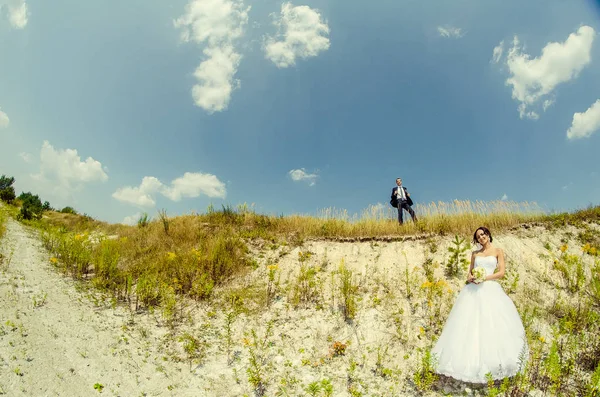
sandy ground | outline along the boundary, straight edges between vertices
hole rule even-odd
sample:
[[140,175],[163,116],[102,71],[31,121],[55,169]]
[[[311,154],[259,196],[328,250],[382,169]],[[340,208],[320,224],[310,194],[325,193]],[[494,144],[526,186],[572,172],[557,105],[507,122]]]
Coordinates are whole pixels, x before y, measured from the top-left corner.
[[[160,372],[156,369],[164,360],[155,350],[160,344],[160,328],[155,332],[142,333],[143,325],[132,322],[139,319],[152,324],[151,317],[134,319],[123,307],[111,308],[99,302],[93,294],[77,290],[75,283],[55,271],[36,234],[9,218],[6,235],[1,246],[2,252],[10,263],[4,265],[0,277],[0,392],[10,396],[96,396],[101,388],[104,395],[130,396],[152,395],[201,395],[201,381],[189,373],[184,364],[169,363],[169,368]],[[169,392],[169,386],[182,381],[178,375],[185,372],[186,379],[177,392]]]
[[[447,259],[450,238],[431,241],[367,242],[360,243],[308,242],[302,247],[254,247],[259,268],[238,280],[235,287],[241,291],[266,287],[268,265],[275,265],[282,284],[269,308],[253,315],[232,313],[226,305],[193,304],[182,309],[183,320],[175,330],[166,327],[159,313],[134,313],[121,305],[117,305],[57,272],[35,233],[9,218],[6,234],[0,246],[5,259],[0,275],[0,393],[12,396],[93,396],[98,394],[116,396],[251,396],[256,392],[249,382],[252,353],[256,359],[268,396],[305,396],[309,383],[327,380],[334,386],[333,396],[349,396],[350,385],[365,396],[412,396],[416,394],[410,377],[419,359],[418,350],[430,342],[418,332],[425,325],[424,312],[425,301],[417,294],[408,300],[403,279],[409,270],[416,291],[424,280],[422,265],[428,256],[441,263]],[[524,295],[525,285],[542,285],[558,276],[548,268],[551,261],[547,246],[558,252],[562,234],[545,232],[542,228],[531,228],[496,237],[498,245],[507,251],[507,269],[521,276],[519,287],[511,297],[516,301],[530,298]],[[296,309],[289,304],[291,290],[283,285],[293,282],[299,269],[298,252],[312,253],[306,263],[318,269],[319,303]],[[331,280],[342,260],[354,271],[354,279],[359,285],[358,316],[351,322],[345,322],[338,309],[339,297],[331,298]],[[444,380],[439,386],[441,390],[430,395],[478,395],[484,391],[463,383]],[[197,338],[201,346],[198,355],[188,361],[180,337],[186,333]],[[449,280],[449,292],[442,310],[442,316],[446,316],[463,280]],[[344,355],[332,358],[331,347],[335,340],[348,345]],[[540,301],[551,301],[557,292],[541,288],[538,294]],[[437,268],[436,275],[443,277],[443,269]],[[548,325],[538,324],[542,331]],[[390,369],[384,376],[382,368]]]

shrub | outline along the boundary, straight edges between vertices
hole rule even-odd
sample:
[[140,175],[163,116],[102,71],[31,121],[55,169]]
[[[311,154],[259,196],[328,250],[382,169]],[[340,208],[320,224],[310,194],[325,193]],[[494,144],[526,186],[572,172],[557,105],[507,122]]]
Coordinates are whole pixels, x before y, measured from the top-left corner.
[[67,206],[60,210],[61,213],[66,213],[70,214],[77,215],[78,213],[73,207]]
[[22,192],[18,199],[22,202],[22,206],[20,211],[19,218],[26,220],[39,219],[41,218],[43,210],[43,205],[38,195],[34,195],[30,192]]
[[469,250],[469,246],[465,239],[455,235],[454,239],[452,242],[453,246],[448,248],[448,252],[450,253],[450,257],[446,265],[446,275],[450,277],[455,277],[460,275],[463,271],[463,269],[467,269],[470,263],[465,257],[465,253]]
[[15,193],[13,185],[15,180],[14,177],[7,177],[3,174],[0,178],[0,200],[10,203],[16,198]]

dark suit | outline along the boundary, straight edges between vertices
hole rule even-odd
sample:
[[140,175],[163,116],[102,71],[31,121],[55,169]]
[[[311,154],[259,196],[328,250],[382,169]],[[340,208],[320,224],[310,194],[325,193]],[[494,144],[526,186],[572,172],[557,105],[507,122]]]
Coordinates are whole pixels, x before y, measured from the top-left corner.
[[397,192],[398,187],[397,186],[392,189],[391,198],[391,204],[398,209],[398,220],[399,224],[403,224],[403,210],[406,210],[411,216],[413,221],[416,222],[417,219],[414,211],[411,206],[413,205],[413,201],[408,195],[407,189],[403,185],[405,200],[398,199]]

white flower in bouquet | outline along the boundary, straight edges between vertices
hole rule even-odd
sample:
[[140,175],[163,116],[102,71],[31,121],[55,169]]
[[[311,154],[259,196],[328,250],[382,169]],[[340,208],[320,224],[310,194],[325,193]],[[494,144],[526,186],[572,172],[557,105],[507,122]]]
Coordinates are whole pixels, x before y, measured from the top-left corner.
[[474,282],[479,283],[485,281],[486,277],[486,272],[484,268],[482,267],[477,267],[472,270],[472,274],[474,278]]

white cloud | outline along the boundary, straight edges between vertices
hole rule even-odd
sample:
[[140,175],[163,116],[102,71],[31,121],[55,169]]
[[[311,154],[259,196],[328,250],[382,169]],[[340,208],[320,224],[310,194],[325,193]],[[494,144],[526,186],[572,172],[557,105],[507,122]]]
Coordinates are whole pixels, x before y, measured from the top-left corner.
[[61,191],[68,194],[71,191],[79,188],[85,183],[99,181],[103,182],[108,180],[108,176],[105,172],[100,162],[89,156],[85,161],[81,161],[80,157],[76,149],[62,149],[56,150],[48,141],[44,141],[40,153],[40,173],[32,176],[34,179],[52,184],[54,188],[60,195],[65,196]]
[[553,99],[545,99],[543,103],[543,111],[545,112],[548,108],[554,104],[555,100]]
[[567,132],[568,139],[573,139],[590,137],[594,133],[600,130],[600,98],[584,112],[580,113],[574,113],[571,127]]
[[[506,57],[506,62],[511,76],[506,80],[506,84],[512,86],[512,97],[520,103],[518,108],[521,118],[527,117],[535,120],[540,116],[534,111],[527,110],[543,97],[551,93],[559,85],[576,78],[581,70],[591,62],[590,52],[595,35],[594,29],[589,26],[581,26],[576,33],[571,33],[564,42],[553,42],[547,43],[539,57],[531,59],[529,54],[524,53],[517,36],[513,39],[513,44]],[[500,50],[494,49],[494,59],[501,56]]]
[[27,25],[28,19],[28,9],[27,5],[24,0],[0,0],[0,8],[6,7],[8,14],[8,18],[10,23],[14,28],[19,29],[23,29]]
[[498,46],[496,46],[493,50],[492,62],[494,63],[498,63],[500,60],[503,54],[504,48],[504,41],[501,41]]
[[112,197],[120,201],[142,207],[153,207],[157,204],[154,197],[157,192],[174,201],[179,201],[185,197],[194,198],[203,194],[210,197],[226,198],[226,192],[225,184],[218,179],[215,175],[209,174],[186,172],[183,176],[173,180],[168,187],[155,177],[149,176],[144,177],[141,183],[138,187],[127,186],[116,190],[113,194]]
[[126,216],[121,223],[125,225],[133,226],[136,225],[142,214],[139,212],[129,216]]
[[169,187],[165,186],[161,189],[161,193],[166,197],[174,201],[180,201],[182,197],[197,197],[203,194],[209,197],[225,198],[226,194],[225,184],[218,179],[215,175],[210,174],[194,173],[187,172],[182,176],[172,181]]
[[7,114],[0,110],[0,129],[2,128],[6,128],[9,126],[10,122],[10,120]]
[[438,25],[437,30],[441,37],[452,38],[460,38],[464,36],[464,33],[461,28],[458,28],[450,26],[443,27]]
[[519,114],[521,119],[526,118],[533,120],[535,120],[539,119],[539,115],[537,112],[533,111],[528,111],[526,105],[522,103],[518,107]]
[[174,21],[174,26],[181,29],[181,39],[185,42],[193,41],[198,44],[205,44],[204,54],[206,58],[197,68],[194,74],[197,82],[192,89],[192,95],[195,104],[210,113],[219,112],[227,109],[233,91],[240,86],[240,82],[234,78],[242,56],[235,51],[234,45],[235,41],[243,36],[245,27],[248,21],[248,12],[251,7],[244,7],[242,0],[191,0],[186,6],[185,14]]
[[292,179],[293,180],[297,182],[303,181],[308,182],[309,186],[313,186],[316,184],[316,180],[318,177],[317,173],[313,174],[307,173],[305,169],[301,168],[302,169],[298,169],[290,170],[288,173]]
[[136,187],[127,186],[116,190],[112,195],[112,197],[120,201],[142,207],[153,207],[156,203],[152,195],[164,186],[157,178],[147,176],[142,179],[140,186]]
[[295,65],[296,58],[300,58],[305,59],[311,57],[317,56],[320,52],[325,51],[329,48],[330,42],[328,37],[329,29],[327,22],[322,22],[319,12],[307,6],[293,6],[290,2],[282,4],[280,15],[275,17],[273,24],[278,27],[278,40],[272,37],[267,37],[265,41],[264,50],[266,58],[270,60],[279,68],[284,68]]
[[503,194],[503,196],[501,198],[502,201],[506,201],[508,200],[508,196],[505,194]]
[[24,152],[20,152],[19,155],[26,163],[31,163],[33,159],[33,156],[29,153]]
[[215,48],[208,48],[204,50],[204,54],[208,56],[208,59],[200,64],[195,71],[194,75],[199,83],[194,85],[192,89],[192,95],[195,104],[211,113],[222,111],[228,107],[232,92],[240,86],[240,81],[233,78],[237,70],[241,59],[241,55],[235,52],[231,46],[226,46]]

